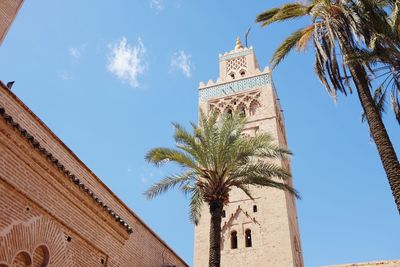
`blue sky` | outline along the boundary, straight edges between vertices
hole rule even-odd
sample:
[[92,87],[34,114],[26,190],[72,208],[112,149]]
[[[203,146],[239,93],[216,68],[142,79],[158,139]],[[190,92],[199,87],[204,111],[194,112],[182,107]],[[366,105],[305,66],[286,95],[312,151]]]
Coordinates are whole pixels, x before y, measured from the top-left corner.
[[[284,3],[280,0],[266,1],[200,1],[166,0],[62,1],[38,0],[25,2],[0,49],[0,77],[4,82],[16,80],[13,91],[127,204],[179,254],[191,265],[193,254],[193,228],[188,219],[187,200],[175,191],[151,201],[146,200],[142,194],[151,184],[176,169],[172,167],[157,169],[144,162],[144,154],[151,148],[158,146],[173,146],[171,121],[176,121],[188,125],[188,121],[197,121],[197,90],[199,82],[218,78],[218,54],[233,49],[236,36],[242,36],[248,27],[253,26],[248,42],[254,46],[261,67],[266,66],[274,50],[287,34],[305,24],[302,20],[263,29],[254,24],[255,16],[263,10]],[[374,144],[370,140],[367,125],[361,123],[361,109],[356,95],[340,96],[337,103],[333,102],[313,73],[313,54],[311,49],[306,53],[290,55],[275,71],[273,76],[284,111],[289,145],[294,154],[292,168],[295,184],[303,198],[297,204],[305,266],[313,266],[384,259],[400,259],[400,220]],[[396,149],[400,151],[399,128],[390,111],[384,120]]]

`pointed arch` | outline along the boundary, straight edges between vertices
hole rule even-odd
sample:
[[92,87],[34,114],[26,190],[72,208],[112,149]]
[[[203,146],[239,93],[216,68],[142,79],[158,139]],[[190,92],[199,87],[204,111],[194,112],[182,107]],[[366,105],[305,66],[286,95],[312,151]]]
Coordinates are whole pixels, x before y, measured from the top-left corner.
[[250,116],[254,116],[257,112],[257,110],[261,107],[260,103],[256,100],[253,100],[250,104],[249,108],[250,110]]
[[233,116],[234,109],[233,108],[231,105],[229,105],[225,108],[224,113],[225,116],[231,116],[229,117]]
[[245,117],[246,117],[247,113],[247,109],[245,104],[243,103],[239,103],[241,104],[238,104],[237,108],[237,112],[238,112],[240,116]]

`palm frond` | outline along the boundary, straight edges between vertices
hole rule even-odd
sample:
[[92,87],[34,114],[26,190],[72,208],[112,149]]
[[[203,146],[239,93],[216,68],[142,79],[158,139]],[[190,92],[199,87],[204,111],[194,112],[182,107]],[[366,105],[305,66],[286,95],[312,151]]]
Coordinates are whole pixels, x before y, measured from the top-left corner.
[[167,162],[174,162],[185,168],[198,169],[200,168],[196,165],[196,163],[191,157],[191,156],[184,152],[175,149],[165,148],[159,147],[161,148],[155,148],[151,150],[146,154],[145,159],[149,162],[153,163],[154,165],[159,166],[164,164]]
[[199,220],[201,217],[201,212],[204,201],[203,200],[203,196],[202,192],[200,188],[193,188],[189,206],[190,208],[190,215],[189,215],[191,222],[192,222],[196,225],[198,225]]
[[189,171],[178,175],[168,176],[164,178],[160,181],[151,186],[148,190],[145,191],[145,196],[149,199],[151,199],[157,196],[178,185],[182,186],[183,185],[192,179],[193,179],[193,171]]
[[291,4],[286,4],[282,6],[279,8],[275,8],[267,10],[257,16],[256,21],[260,23],[264,27],[274,22],[281,21],[298,18],[307,15],[310,11],[312,7],[303,5],[299,3],[289,3]]
[[307,46],[311,40],[312,39],[312,35],[314,31],[314,25],[311,25],[303,29],[303,33],[302,37],[299,40],[296,45],[296,49],[299,51],[305,51],[307,47]]
[[241,190],[252,200],[254,200],[254,198],[252,194],[248,184],[245,184],[237,183],[235,186]]
[[258,15],[256,19],[256,22],[261,22],[268,21],[274,17],[280,10],[280,8],[271,8]]
[[400,124],[400,102],[398,97],[395,92],[392,92],[391,97],[391,103],[393,110],[394,111],[397,122]]
[[292,33],[286,40],[282,42],[275,52],[271,60],[272,69],[276,67],[292,50],[292,49],[296,47],[301,47],[311,38],[312,34],[311,32],[310,34],[310,29],[314,30],[314,26],[308,26]]
[[289,192],[289,193],[293,195],[297,198],[299,199],[301,198],[300,195],[297,190],[294,189],[294,188],[283,182],[277,182],[270,179],[265,179],[265,177],[259,177],[255,176],[257,177],[249,177],[249,180],[253,186],[254,185],[264,187],[270,187]]
[[[380,85],[374,92],[373,99],[378,110],[382,117],[383,112],[384,114],[386,110],[386,90],[384,87],[384,85]],[[367,118],[365,112],[362,115],[362,122],[365,122]]]

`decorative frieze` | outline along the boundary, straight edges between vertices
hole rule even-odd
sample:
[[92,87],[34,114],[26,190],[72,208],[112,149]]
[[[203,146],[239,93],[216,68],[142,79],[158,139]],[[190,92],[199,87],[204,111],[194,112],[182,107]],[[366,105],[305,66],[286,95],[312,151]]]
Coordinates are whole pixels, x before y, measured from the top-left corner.
[[199,93],[199,97],[201,101],[206,101],[210,99],[215,98],[221,97],[236,93],[250,89],[256,89],[254,88],[267,85],[271,83],[271,76],[268,74],[263,74],[258,76],[242,79],[219,85],[209,87],[202,89],[200,89]]

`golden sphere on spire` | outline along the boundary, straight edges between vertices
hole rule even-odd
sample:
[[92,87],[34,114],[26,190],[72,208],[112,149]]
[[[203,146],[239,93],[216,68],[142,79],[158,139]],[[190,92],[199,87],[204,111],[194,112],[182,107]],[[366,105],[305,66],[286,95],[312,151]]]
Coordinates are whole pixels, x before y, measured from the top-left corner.
[[236,41],[235,50],[238,50],[244,47],[242,45],[241,42],[240,37],[237,37]]

